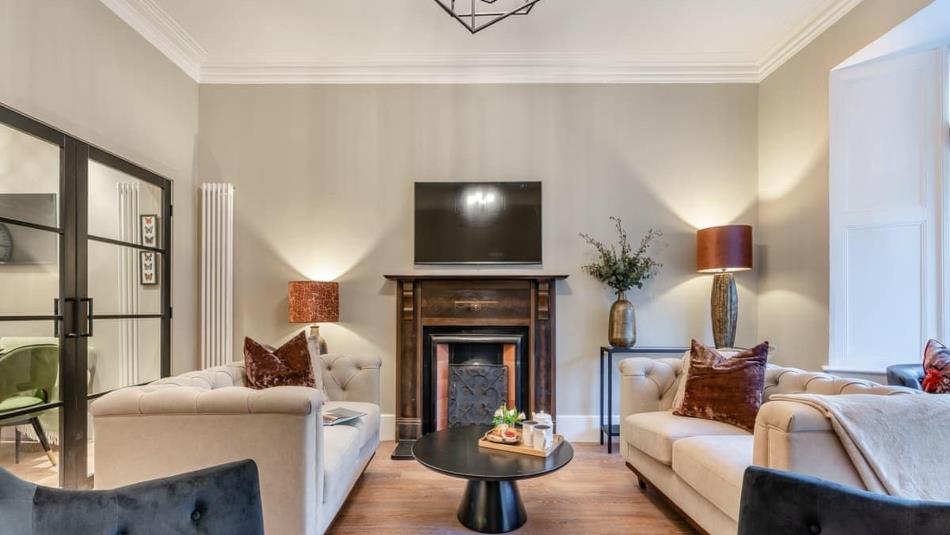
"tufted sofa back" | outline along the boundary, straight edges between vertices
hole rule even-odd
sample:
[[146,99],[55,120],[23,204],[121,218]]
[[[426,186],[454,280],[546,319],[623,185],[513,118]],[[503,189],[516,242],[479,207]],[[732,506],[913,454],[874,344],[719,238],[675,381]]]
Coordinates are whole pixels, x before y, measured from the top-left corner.
[[[379,371],[381,364],[379,357],[354,357],[335,354],[320,355],[318,367],[322,377],[325,397],[330,401],[358,401],[379,404],[379,390],[380,384]],[[150,390],[155,390],[171,386],[195,387],[208,390],[230,387],[246,387],[246,373],[243,361],[198,371],[189,372],[176,376],[158,380],[143,388]]]
[[[866,380],[840,377],[825,373],[804,371],[800,369],[767,364],[763,402],[768,401],[774,395],[804,393],[827,395],[856,394],[888,395],[916,393],[914,391],[903,387],[882,385]],[[681,358],[654,358],[654,364],[645,374],[657,384],[661,393],[660,410],[667,410],[671,408],[675,394],[682,376],[683,367]]]

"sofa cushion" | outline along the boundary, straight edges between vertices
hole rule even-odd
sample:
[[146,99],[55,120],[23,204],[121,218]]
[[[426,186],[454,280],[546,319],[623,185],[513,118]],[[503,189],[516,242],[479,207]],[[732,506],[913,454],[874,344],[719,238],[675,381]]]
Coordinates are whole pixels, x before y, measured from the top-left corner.
[[683,438],[712,435],[735,435],[752,437],[747,431],[731,425],[715,421],[673,415],[672,411],[657,411],[630,415],[623,421],[624,435],[628,443],[660,462],[669,465],[673,462],[673,443]]
[[335,500],[348,490],[349,483],[353,480],[353,473],[358,463],[360,443],[360,432],[355,426],[340,425],[323,427],[324,435],[324,470],[323,503],[327,503]]
[[687,438],[677,441],[673,446],[673,470],[678,476],[732,519],[737,520],[740,506],[743,475],[746,468],[752,464],[753,456],[753,435],[741,436],[702,436]]
[[275,350],[263,345],[248,337],[244,338],[244,350],[247,386],[254,389],[262,389],[280,386],[293,386],[316,387],[313,365],[306,335],[302,332]]
[[332,427],[348,426],[356,428],[359,432],[358,447],[361,449],[369,443],[373,439],[378,437],[380,430],[380,409],[378,405],[370,403],[341,401],[329,401],[324,404],[324,411],[328,411],[336,408],[343,408],[364,413],[365,416]]
[[754,428],[756,415],[762,403],[764,380],[769,344],[765,342],[728,358],[724,357],[715,350],[693,340],[691,347],[691,357],[682,405],[674,408],[674,414],[714,420],[738,426],[751,432]]

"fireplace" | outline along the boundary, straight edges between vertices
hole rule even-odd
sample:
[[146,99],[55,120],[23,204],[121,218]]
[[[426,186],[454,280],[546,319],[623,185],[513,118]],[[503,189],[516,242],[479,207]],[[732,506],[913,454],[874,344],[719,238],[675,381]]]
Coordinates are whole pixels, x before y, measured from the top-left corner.
[[399,459],[411,458],[411,443],[423,434],[466,423],[491,421],[487,411],[494,412],[500,400],[516,406],[527,414],[542,410],[554,416],[556,426],[555,385],[556,352],[555,311],[556,282],[566,275],[386,275],[387,279],[396,281],[396,438],[400,442],[392,457]]
[[528,406],[527,394],[528,390],[527,328],[484,328],[428,327],[423,330],[424,346],[423,369],[423,407],[422,434],[447,428],[468,425],[486,425],[491,423],[494,411],[501,405],[523,408]]

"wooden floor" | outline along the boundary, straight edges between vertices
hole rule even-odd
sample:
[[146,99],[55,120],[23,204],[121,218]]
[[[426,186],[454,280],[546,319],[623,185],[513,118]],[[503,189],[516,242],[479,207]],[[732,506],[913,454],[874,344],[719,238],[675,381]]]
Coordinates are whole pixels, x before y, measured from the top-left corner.
[[[619,454],[608,455],[604,446],[576,444],[574,461],[559,472],[540,478],[518,482],[528,515],[528,521],[517,534],[636,534],[641,535],[694,534],[688,525],[652,491],[643,492],[638,487],[636,478],[625,466]],[[348,499],[329,533],[333,535],[377,533],[396,534],[471,534],[456,520],[456,510],[466,482],[435,473],[412,461],[393,461],[389,458],[395,443],[382,443],[374,459]]]
[[[22,479],[47,486],[59,486],[58,467],[52,465],[39,443],[25,441],[21,443],[20,452],[20,463],[15,463],[14,449],[15,445],[13,441],[0,441],[0,466]],[[58,447],[54,446],[54,457],[58,459],[59,455]]]

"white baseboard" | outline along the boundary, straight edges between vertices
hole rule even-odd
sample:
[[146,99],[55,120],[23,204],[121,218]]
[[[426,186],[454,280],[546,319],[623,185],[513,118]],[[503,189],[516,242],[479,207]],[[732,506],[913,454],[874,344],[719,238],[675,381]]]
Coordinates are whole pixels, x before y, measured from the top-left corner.
[[[557,421],[557,429],[560,434],[564,435],[566,439],[572,442],[582,443],[599,442],[598,425],[600,416],[594,415],[559,415]],[[395,441],[395,414],[382,414],[380,417],[381,421],[380,440],[385,441]]]
[[395,429],[395,414],[380,414],[380,423],[381,427],[380,432],[380,441],[394,441],[396,436]]

